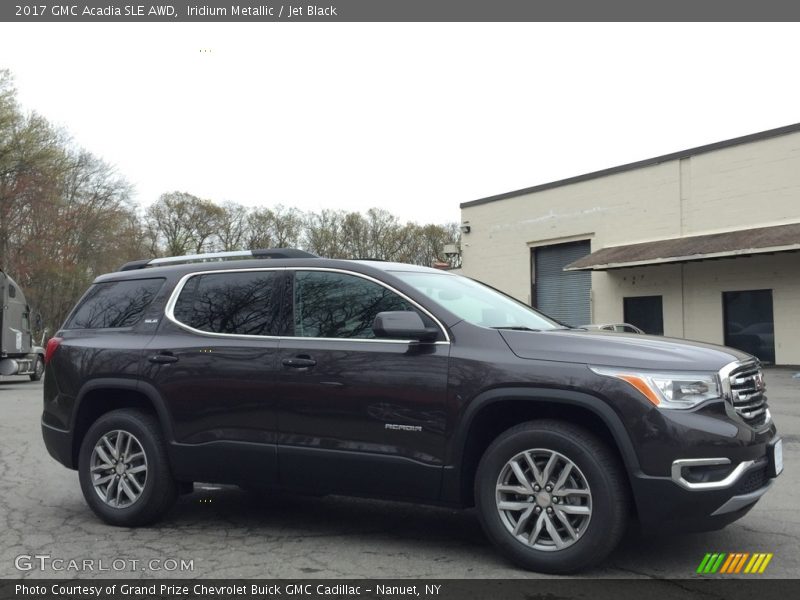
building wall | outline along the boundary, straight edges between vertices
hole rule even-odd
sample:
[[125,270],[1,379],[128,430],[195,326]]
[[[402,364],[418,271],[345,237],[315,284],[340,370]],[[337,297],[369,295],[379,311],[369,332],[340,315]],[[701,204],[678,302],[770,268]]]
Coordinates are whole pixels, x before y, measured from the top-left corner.
[[609,271],[604,279],[608,286],[595,295],[602,299],[596,322],[617,322],[623,320],[623,298],[629,296],[663,295],[664,335],[720,344],[724,343],[722,292],[767,289],[772,289],[776,364],[800,364],[800,252],[688,263],[681,265],[665,265]]
[[[800,132],[797,132],[518,196],[462,209],[462,221],[468,221],[472,230],[462,238],[463,274],[485,281],[530,304],[531,272],[530,247],[590,238],[592,252],[605,247],[691,235],[800,222]],[[621,321],[623,295],[663,295],[665,335],[722,343],[721,290],[773,288],[776,338],[776,359],[779,364],[800,364],[800,332],[793,320],[791,306],[800,307],[800,258],[792,254],[649,267],[592,273],[592,321]]]

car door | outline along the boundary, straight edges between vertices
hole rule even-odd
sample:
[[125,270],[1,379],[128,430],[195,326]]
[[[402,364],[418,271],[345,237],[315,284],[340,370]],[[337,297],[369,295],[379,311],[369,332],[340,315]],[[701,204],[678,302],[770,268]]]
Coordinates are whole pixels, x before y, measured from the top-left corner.
[[[278,358],[279,466],[281,483],[288,487],[314,491],[339,492],[432,500],[439,496],[446,427],[445,399],[450,345],[443,327],[411,300],[377,280],[361,274],[325,269],[300,269],[292,272],[287,282],[292,297],[288,335],[281,339]],[[424,343],[412,340],[376,339],[371,326],[379,311],[416,310],[427,325],[440,329],[438,340]]]
[[154,386],[167,405],[173,425],[175,463],[183,478],[238,483],[243,482],[274,483],[277,472],[275,393],[275,371],[285,274],[282,269],[254,269],[234,271],[202,272],[185,276],[178,285],[165,311],[167,318],[147,348],[142,373],[143,381]]

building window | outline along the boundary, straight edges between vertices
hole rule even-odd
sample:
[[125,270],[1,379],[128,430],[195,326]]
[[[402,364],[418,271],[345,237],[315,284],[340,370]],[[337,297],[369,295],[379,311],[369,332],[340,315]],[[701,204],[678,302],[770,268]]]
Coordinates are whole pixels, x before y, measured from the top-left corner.
[[722,293],[723,305],[724,337],[726,345],[743,351],[758,357],[762,362],[774,364],[775,360],[773,308],[772,289],[764,290],[732,291]]
[[663,335],[664,331],[663,324],[663,305],[662,296],[653,296],[626,297],[623,299],[624,309],[624,322],[634,325],[648,334],[659,335]]

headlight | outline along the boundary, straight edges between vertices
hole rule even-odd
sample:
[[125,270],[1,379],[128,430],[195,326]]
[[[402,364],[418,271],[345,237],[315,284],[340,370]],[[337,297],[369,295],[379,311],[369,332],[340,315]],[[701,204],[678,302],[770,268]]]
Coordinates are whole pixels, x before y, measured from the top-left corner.
[[689,409],[707,400],[721,398],[721,385],[716,373],[666,372],[652,372],[603,367],[590,367],[592,371],[600,375],[611,377],[622,380],[634,387],[652,403],[660,408],[671,409]]

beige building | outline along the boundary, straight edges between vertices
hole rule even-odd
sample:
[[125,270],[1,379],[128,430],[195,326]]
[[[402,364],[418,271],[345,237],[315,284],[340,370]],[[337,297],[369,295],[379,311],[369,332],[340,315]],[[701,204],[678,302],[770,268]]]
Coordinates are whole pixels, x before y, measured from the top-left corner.
[[800,123],[772,130],[462,204],[462,242],[463,274],[483,281],[570,324],[630,322],[650,333],[731,345],[758,355],[765,362],[800,365]]

